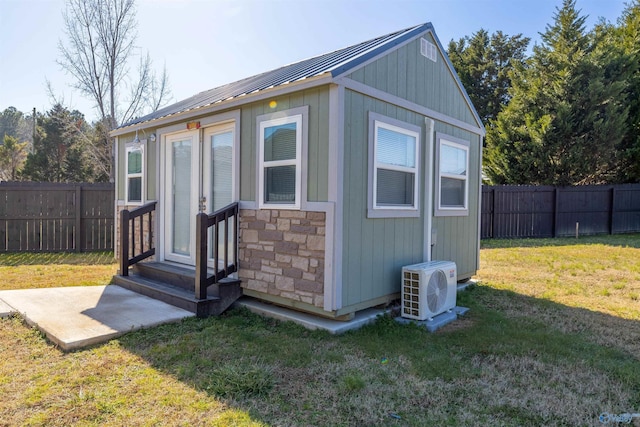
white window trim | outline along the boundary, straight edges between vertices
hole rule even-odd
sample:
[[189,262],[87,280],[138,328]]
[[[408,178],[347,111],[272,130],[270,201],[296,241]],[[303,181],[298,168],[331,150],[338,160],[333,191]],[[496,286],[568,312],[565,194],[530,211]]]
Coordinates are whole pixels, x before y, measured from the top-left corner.
[[[420,149],[421,143],[421,128],[417,126],[384,116],[373,112],[369,112],[369,124],[368,147],[369,157],[368,180],[368,205],[367,218],[420,217],[420,209],[421,165]],[[377,171],[379,168],[387,170],[393,170],[415,174],[414,197],[414,202],[413,206],[403,206],[377,205]],[[377,162],[377,128],[384,128],[396,132],[411,136],[416,139],[415,154],[415,167],[408,167],[386,164]]]
[[[146,139],[136,143],[132,142],[125,144],[125,200],[126,205],[132,206],[136,206],[144,204],[145,198],[145,177],[146,155]],[[141,173],[129,174],[128,169],[129,158],[128,156],[129,152],[139,148],[141,151]],[[129,201],[129,178],[141,178],[141,201]]]
[[[434,212],[434,216],[469,216],[469,166],[470,142],[462,139],[453,137],[445,134],[436,133],[436,168],[437,172],[436,177],[436,200]],[[442,173],[440,169],[440,154],[442,145],[447,145],[454,148],[466,151],[466,175]],[[448,178],[460,180],[464,180],[465,184],[464,191],[464,207],[446,206],[442,206],[441,195],[441,182],[442,178]]]
[[[258,147],[258,171],[257,188],[258,208],[263,209],[299,210],[306,202],[306,153],[308,141],[307,128],[308,106],[305,106],[274,113],[257,116]],[[264,130],[268,127],[281,125],[290,123],[296,123],[296,158],[294,159],[271,161],[264,162]],[[265,171],[267,167],[290,166],[292,165],[296,167],[295,180],[295,203],[274,203],[265,202],[264,197]]]

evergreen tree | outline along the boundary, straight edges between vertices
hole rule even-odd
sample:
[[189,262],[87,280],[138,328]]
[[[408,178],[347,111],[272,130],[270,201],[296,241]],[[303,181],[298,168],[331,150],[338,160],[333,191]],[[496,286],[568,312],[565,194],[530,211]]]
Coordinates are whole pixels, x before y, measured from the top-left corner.
[[460,38],[457,42],[451,41],[448,47],[448,54],[459,76],[462,83],[485,125],[490,125],[490,121],[495,119],[500,111],[509,102],[510,72],[517,64],[524,64],[526,52],[530,39],[519,34],[515,36],[508,36],[499,31],[490,36],[486,30],[481,29],[469,37]]
[[629,113],[627,123],[627,133],[619,145],[619,165],[617,173],[619,182],[640,182],[640,0],[634,0],[627,5],[618,21],[618,26],[614,28],[610,26],[606,27],[607,34],[612,34],[614,39],[611,44],[615,48],[620,49],[627,59],[630,75],[625,93],[629,108]]
[[585,32],[585,16],[581,16],[575,5],[575,0],[565,0],[554,16],[554,21],[541,35],[542,43],[534,47],[534,54],[524,67],[517,66],[512,75],[511,101],[498,116],[494,127],[488,129],[485,156],[485,172],[495,184],[546,184],[565,185],[610,182],[615,180],[616,149],[626,133],[627,108],[625,104],[625,91],[628,69],[617,53],[600,47],[604,40],[597,30],[590,33]]
[[92,167],[83,152],[80,136],[81,129],[86,126],[83,115],[77,111],[71,112],[60,104],[56,104],[47,114],[38,121],[42,124],[35,139],[33,153],[29,153],[23,172],[24,177],[33,181],[46,182],[83,182],[92,180]]

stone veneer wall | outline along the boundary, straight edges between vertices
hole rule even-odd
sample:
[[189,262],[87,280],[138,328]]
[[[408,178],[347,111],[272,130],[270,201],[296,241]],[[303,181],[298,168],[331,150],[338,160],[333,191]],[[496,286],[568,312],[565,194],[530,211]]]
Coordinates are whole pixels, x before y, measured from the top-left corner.
[[[114,243],[114,254],[116,259],[120,260],[120,235],[121,213],[124,209],[133,210],[140,206],[117,206],[117,215],[115,223],[116,231],[116,239]],[[150,246],[149,243],[155,244],[155,234],[153,234],[153,242],[149,242],[149,225],[148,214],[144,214],[142,218],[143,227],[144,251],[148,250]],[[136,251],[140,254],[139,245],[139,241],[140,225],[141,223],[140,218],[136,218],[134,227],[137,239],[136,242]],[[152,214],[154,222],[157,217],[157,212],[153,212]],[[155,259],[155,255],[147,259],[150,260]]]
[[240,209],[239,276],[245,288],[276,296],[306,303],[319,307],[324,306],[324,274],[326,214],[322,212],[283,210],[262,210]]

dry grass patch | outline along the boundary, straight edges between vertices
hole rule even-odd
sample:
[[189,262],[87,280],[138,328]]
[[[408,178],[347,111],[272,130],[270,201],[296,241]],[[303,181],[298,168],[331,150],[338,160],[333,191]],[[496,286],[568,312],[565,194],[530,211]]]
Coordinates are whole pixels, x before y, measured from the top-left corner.
[[[483,282],[490,283],[493,288],[510,290],[519,294],[545,299],[572,307],[580,307],[628,319],[640,320],[640,247],[638,234],[625,236],[597,237],[576,239],[499,241],[483,243],[488,246],[481,251],[481,268],[476,275]],[[515,247],[520,242],[522,247]]]
[[25,425],[69,426],[76,425],[134,426],[165,425],[178,426],[225,425],[263,425],[253,421],[246,411],[234,409],[202,390],[197,390],[172,376],[156,369],[142,358],[121,347],[117,341],[88,350],[65,354],[47,343],[37,331],[25,327],[17,318],[1,320],[0,325],[0,349],[5,358],[0,366],[0,395],[4,396],[0,401],[0,426]]
[[[0,400],[0,425],[128,425],[427,426],[490,426],[557,425],[600,426],[599,413],[640,412],[640,323],[636,300],[610,297],[637,287],[633,281],[622,279],[638,260],[639,235],[624,237],[631,244],[621,245],[619,238],[580,240],[580,248],[562,241],[490,242],[482,252],[481,284],[458,295],[458,304],[470,308],[467,317],[433,334],[413,325],[401,325],[385,316],[374,324],[338,337],[259,317],[244,310],[232,310],[218,318],[194,319],[132,333],[104,345],[64,355],[16,319],[0,319],[0,349],[5,359],[0,366],[0,395],[12,398]],[[610,288],[591,278],[588,272],[597,265],[599,278],[612,277]],[[555,281],[576,288],[569,292]],[[607,288],[612,295],[600,295]],[[582,282],[572,281],[582,275]]]
[[86,286],[105,285],[110,283],[112,277],[117,271],[117,264],[112,252],[96,252],[94,253],[8,253],[0,254],[0,290],[40,288],[71,286]]

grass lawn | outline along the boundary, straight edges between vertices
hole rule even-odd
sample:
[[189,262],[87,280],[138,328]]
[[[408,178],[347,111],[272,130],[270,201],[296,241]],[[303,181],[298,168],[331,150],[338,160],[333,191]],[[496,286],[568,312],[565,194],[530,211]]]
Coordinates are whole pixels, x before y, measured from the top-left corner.
[[0,290],[76,286],[104,285],[109,283],[112,277],[116,273],[118,268],[113,252],[87,252],[79,253],[0,253]]
[[[602,412],[616,414],[640,412],[640,234],[573,239],[494,241],[483,242],[479,285],[459,294],[458,304],[472,308],[468,315],[434,334],[384,318],[373,325],[338,337],[259,317],[242,310],[232,310],[219,318],[195,319],[132,333],[110,343],[66,354],[47,343],[43,337],[16,318],[0,320],[0,397],[0,425],[274,425],[283,426],[572,425],[604,425],[597,419]],[[6,266],[0,276],[13,271],[19,284],[32,279],[19,276],[26,266]],[[88,273],[95,267],[85,265],[82,271]]]

